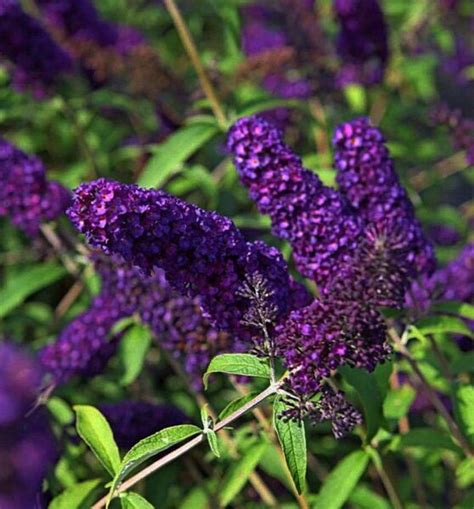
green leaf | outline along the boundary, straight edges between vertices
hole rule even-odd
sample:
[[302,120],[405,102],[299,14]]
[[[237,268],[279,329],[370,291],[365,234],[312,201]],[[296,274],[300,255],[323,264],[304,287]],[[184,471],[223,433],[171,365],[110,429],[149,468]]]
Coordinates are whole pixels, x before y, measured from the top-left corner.
[[141,187],[161,187],[169,177],[195,152],[218,132],[218,128],[215,124],[203,123],[193,123],[176,131],[154,150],[154,154],[149,160],[137,182]]
[[431,308],[432,311],[437,312],[455,314],[467,319],[474,320],[474,305],[468,303],[455,301],[447,301],[433,304]]
[[100,479],[94,479],[79,483],[69,488],[53,499],[49,504],[48,509],[88,509],[93,505],[95,492],[102,482]]
[[463,352],[458,359],[453,362],[450,368],[451,372],[456,375],[462,373],[467,373],[474,372],[474,351],[469,352]]
[[244,486],[252,472],[255,470],[264,452],[267,447],[267,443],[261,442],[249,449],[242,458],[233,464],[225,478],[220,489],[220,494],[219,498],[221,507],[225,507],[230,503],[234,501],[234,499]]
[[140,495],[134,492],[127,492],[120,496],[121,503],[123,509],[154,509],[153,505],[151,504],[144,498]]
[[239,397],[229,403],[220,413],[218,417],[218,422],[224,419],[233,413],[255,397],[259,394],[259,391],[253,391],[248,394]]
[[2,318],[12,311],[16,307],[26,300],[29,296],[60,279],[66,272],[65,268],[55,263],[51,262],[27,268],[10,279],[0,290],[0,318]]
[[391,509],[391,505],[384,498],[367,487],[362,485],[358,485],[353,491],[349,498],[349,502],[359,509]]
[[119,358],[124,371],[121,381],[121,385],[128,385],[135,380],[142,370],[145,359],[150,347],[152,338],[151,332],[149,328],[143,325],[136,324],[127,330],[120,343],[119,352]]
[[265,111],[277,108],[292,108],[296,109],[301,107],[302,103],[301,101],[294,99],[285,99],[265,98],[260,99],[252,101],[241,109],[238,114],[238,117],[242,117],[256,114]]
[[284,454],[287,466],[299,494],[303,493],[306,483],[307,457],[306,439],[304,425],[303,421],[284,420],[279,417],[282,412],[287,408],[284,402],[278,397],[274,400],[273,411],[273,421],[276,432]]
[[409,333],[409,338],[416,337],[416,328],[421,334],[426,335],[440,333],[449,333],[462,334],[470,337],[474,337],[473,333],[462,319],[451,316],[429,316],[431,317],[426,317],[419,320],[410,329],[415,329],[413,332]]
[[390,450],[401,450],[410,447],[421,447],[429,450],[438,449],[444,449],[451,450],[455,452],[459,452],[459,447],[455,444],[447,433],[431,428],[414,428],[406,433],[394,437],[390,445]]
[[331,472],[325,480],[318,495],[314,509],[338,509],[342,507],[349,497],[368,466],[369,456],[365,451],[355,451],[344,458]]
[[118,468],[112,483],[109,495],[111,498],[117,486],[129,472],[150,458],[176,444],[190,437],[202,432],[202,430],[194,425],[183,424],[169,427],[159,431],[143,439],[133,446],[126,454]]
[[407,414],[413,401],[416,396],[416,392],[414,388],[407,384],[405,384],[396,389],[392,389],[388,394],[384,402],[383,407],[385,417],[392,419],[399,419]]
[[263,360],[251,354],[221,354],[212,359],[203,378],[204,384],[207,389],[207,386],[209,375],[213,373],[223,373],[255,377],[270,378],[270,370],[268,364]]
[[474,386],[470,385],[458,385],[455,387],[454,402],[454,412],[461,429],[471,444],[474,444]]
[[78,433],[81,437],[91,449],[99,460],[111,475],[114,476],[120,467],[120,456],[119,451],[114,439],[112,431],[107,421],[100,411],[92,406],[86,405],[76,405],[73,408],[76,413],[76,425]]
[[213,430],[208,429],[206,433],[206,437],[211,450],[215,456],[219,458],[220,457],[220,453],[218,441],[217,436],[214,430]]
[[346,366],[339,369],[345,381],[354,388],[361,403],[363,408],[367,432],[365,439],[367,443],[373,438],[383,423],[383,403],[378,384],[375,375],[361,369],[351,368]]
[[363,86],[359,84],[350,84],[344,87],[343,91],[347,102],[352,111],[356,113],[362,113],[366,111],[367,103],[367,99],[365,90]]

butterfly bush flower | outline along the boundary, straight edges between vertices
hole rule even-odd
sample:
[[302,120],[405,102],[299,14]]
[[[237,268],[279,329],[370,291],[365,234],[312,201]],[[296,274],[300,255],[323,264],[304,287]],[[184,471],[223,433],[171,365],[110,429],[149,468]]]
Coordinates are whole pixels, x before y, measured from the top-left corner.
[[397,175],[385,144],[385,140],[380,130],[372,126],[367,118],[359,118],[341,125],[335,131],[333,141],[335,148],[335,163],[337,170],[337,180],[340,190],[360,216],[369,224],[374,226],[380,231],[393,232],[400,240],[404,238],[406,254],[406,264],[412,266],[414,272],[421,273],[434,271],[435,259],[432,244],[426,239],[421,225],[415,216],[414,209]]
[[86,378],[92,377],[102,372],[117,349],[119,337],[110,337],[111,330],[114,324],[124,316],[117,307],[113,299],[107,296],[100,295],[94,299],[89,308],[71,321],[61,332],[55,342],[44,347],[40,353],[40,359],[45,369],[52,375],[54,383],[58,384],[67,382],[72,376],[80,376]]
[[45,410],[41,408],[33,409],[36,402],[37,393],[42,381],[43,373],[39,364],[19,348],[5,341],[0,343],[0,508],[19,509],[42,507],[42,483],[57,458],[57,444],[50,428]]
[[13,224],[29,235],[36,235],[42,222],[53,220],[65,211],[70,201],[70,192],[57,182],[47,180],[43,164],[37,157],[26,154],[4,139],[0,138],[0,216],[8,216]]
[[350,83],[361,83],[367,85],[371,85],[382,81],[389,54],[387,28],[383,12],[377,0],[334,0],[333,6],[340,26],[337,42],[337,50],[342,66],[336,79],[341,87]]
[[320,285],[324,286],[330,276],[344,260],[349,259],[356,248],[363,228],[362,221],[354,214],[346,201],[336,190],[326,187],[315,174],[303,167],[301,160],[283,141],[282,132],[258,116],[239,119],[230,130],[227,144],[228,150],[234,155],[234,161],[242,183],[248,188],[251,199],[255,201],[260,212],[271,216],[272,222],[272,233],[289,241],[293,249],[293,256],[298,270],[305,276],[314,280]]
[[175,406],[167,404],[155,404],[142,401],[122,401],[122,402],[110,404],[103,404],[99,406],[100,411],[104,414],[112,429],[115,440],[119,447],[125,449],[129,449],[138,442],[146,437],[163,429],[172,426],[189,422],[189,418],[180,410]]
[[272,294],[272,305],[276,306],[278,316],[283,317],[288,313],[291,296],[291,284],[286,264],[278,250],[270,247],[261,242],[247,242],[232,221],[214,212],[208,212],[161,191],[146,189],[102,179],[79,186],[75,193],[72,207],[67,211],[70,219],[80,232],[85,233],[90,244],[100,248],[105,252],[119,255],[126,261],[141,268],[148,276],[157,268],[162,268],[170,285],[181,294],[193,297],[199,296],[205,315],[212,325],[242,337],[248,337],[249,331],[241,324],[248,307],[247,299],[238,295],[238,290],[247,277],[255,273],[261,274],[267,282]]
[[93,3],[88,0],[37,0],[38,6],[49,25],[65,36],[84,42],[91,41],[95,43],[100,47],[113,47],[120,53],[126,54],[131,48],[143,42],[143,37],[137,32],[129,27],[117,25],[101,18]]
[[465,118],[460,109],[450,109],[446,104],[440,104],[431,111],[431,116],[434,122],[438,125],[446,126],[447,127],[452,138],[455,149],[466,151],[466,160],[469,165],[474,165],[474,120],[469,118]]
[[240,341],[224,331],[216,330],[203,315],[199,297],[190,298],[177,294],[169,285],[162,270],[158,269],[150,276],[146,276],[137,267],[133,267],[122,261],[116,256],[109,257],[96,255],[94,259],[95,267],[102,279],[101,293],[108,296],[127,315],[138,314],[142,322],[149,326],[158,345],[183,364],[184,369],[194,387],[198,389],[202,387],[202,374],[212,358],[218,353],[242,350],[244,345]]
[[13,65],[12,78],[14,86],[21,91],[26,89],[30,90],[36,98],[43,98],[57,83],[59,78],[72,70],[72,61],[69,55],[58,46],[37,20],[24,12],[17,0],[0,0],[0,58],[4,58]]

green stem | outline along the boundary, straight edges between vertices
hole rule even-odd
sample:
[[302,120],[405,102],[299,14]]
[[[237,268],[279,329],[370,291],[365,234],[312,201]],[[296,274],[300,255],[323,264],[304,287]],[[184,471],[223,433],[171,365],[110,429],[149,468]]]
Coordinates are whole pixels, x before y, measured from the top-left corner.
[[181,40],[198,76],[203,90],[209,102],[214,115],[220,127],[225,130],[227,127],[226,117],[213,86],[208,77],[205,71],[194,41],[181,13],[174,0],[164,0],[165,5],[169,13],[172,18]]
[[[206,434],[202,433],[171,452],[157,460],[147,467],[120,485],[114,494],[114,497],[123,492],[161,468],[189,451],[204,441]],[[238,409],[233,413],[215,425],[214,431],[218,432],[239,418],[243,415],[257,406],[270,396],[276,393],[279,387],[280,383],[271,385],[257,396]],[[100,509],[106,505],[109,496],[103,496],[91,509]]]

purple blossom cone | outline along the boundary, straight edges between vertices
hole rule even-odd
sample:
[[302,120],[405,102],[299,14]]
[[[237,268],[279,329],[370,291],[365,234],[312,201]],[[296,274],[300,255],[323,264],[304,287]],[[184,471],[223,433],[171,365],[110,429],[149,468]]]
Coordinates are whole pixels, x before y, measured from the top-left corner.
[[100,47],[112,47],[120,54],[125,55],[134,47],[144,42],[143,37],[133,28],[116,25],[101,18],[94,4],[88,0],[38,0],[37,4],[48,23],[63,34],[77,41],[93,42]]
[[281,132],[263,119],[253,116],[238,120],[229,132],[227,147],[234,157],[234,162],[242,182],[249,190],[250,197],[255,201],[260,212],[271,215],[273,234],[289,241],[293,249],[293,256],[298,270],[304,275],[316,281],[319,285],[324,286],[330,276],[344,260],[348,260],[357,247],[357,239],[361,235],[363,226],[361,220],[355,216],[343,197],[336,191],[323,185],[315,174],[303,168],[301,160],[283,141]]
[[30,89],[36,97],[41,98],[55,85],[60,77],[72,70],[72,61],[69,55],[58,46],[37,20],[24,12],[17,0],[0,0],[0,56],[11,62],[14,66],[13,75],[13,83],[18,90]]
[[21,151],[7,141],[0,138],[0,216],[5,215],[9,217],[13,224],[29,235],[36,235],[42,222],[52,220],[64,212],[69,205],[71,197],[70,192],[58,183],[47,180],[44,167],[41,161],[37,158]]
[[116,352],[118,344],[118,337],[109,337],[112,326],[125,315],[118,308],[114,300],[106,296],[100,295],[94,299],[89,308],[70,322],[62,331],[55,342],[44,347],[40,354],[40,359],[45,369],[52,374],[55,383],[64,383],[74,376],[80,376],[86,378],[92,377],[102,372],[110,359]]
[[340,25],[340,30],[337,41],[337,52],[342,64],[337,80],[340,86],[355,82],[370,85],[382,81],[385,67],[389,56],[387,28],[383,13],[377,0],[334,0],[333,7]]
[[414,210],[405,190],[401,185],[386,147],[384,138],[381,132],[370,124],[367,118],[359,118],[341,125],[335,131],[333,142],[335,147],[335,164],[338,172],[337,179],[340,190],[363,219],[379,231],[396,232],[398,237],[404,236],[407,266],[411,265],[416,273],[432,272],[436,264],[433,247],[424,235],[421,225],[415,216]]
[[112,429],[115,440],[119,447],[125,449],[129,449],[138,442],[146,437],[163,429],[172,426],[189,422],[189,418],[180,410],[176,406],[165,404],[155,404],[139,401],[124,401],[116,404],[104,404],[99,406],[100,411],[104,414]]
[[47,415],[42,407],[31,412],[35,404],[43,373],[38,363],[15,346],[3,341],[0,346],[0,508],[21,509],[38,507],[41,499],[42,483],[57,457],[57,444],[49,426]]
[[[138,313],[143,323],[149,326],[158,345],[183,364],[193,386],[199,389],[202,385],[202,375],[212,358],[219,353],[242,350],[244,345],[238,338],[234,338],[225,332],[216,330],[203,315],[198,297],[192,298],[180,296],[173,291],[167,281],[162,270],[156,270],[151,276],[145,276],[138,268],[129,266],[117,257],[108,257],[95,255],[94,260],[96,269],[102,277],[102,294],[106,294],[127,315]],[[294,293],[299,301],[303,298],[300,289],[296,288]]]
[[72,207],[68,211],[69,217],[78,230],[85,234],[90,244],[99,247],[105,252],[119,255],[126,261],[141,268],[145,273],[150,274],[157,268],[163,268],[170,285],[180,293],[192,297],[199,296],[206,316],[214,326],[245,337],[249,335],[248,329],[241,324],[249,306],[248,299],[237,294],[243,283],[257,271],[265,279],[272,294],[270,304],[275,306],[279,319],[289,313],[290,281],[286,265],[279,251],[260,242],[247,243],[241,233],[230,220],[213,212],[208,212],[160,191],[142,189],[136,186],[100,179],[81,186],[76,191]]

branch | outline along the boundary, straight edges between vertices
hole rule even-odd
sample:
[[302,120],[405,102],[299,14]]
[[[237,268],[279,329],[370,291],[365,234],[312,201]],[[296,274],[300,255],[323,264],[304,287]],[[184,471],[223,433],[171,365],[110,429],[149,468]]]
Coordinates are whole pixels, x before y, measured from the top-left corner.
[[[205,438],[204,432],[153,463],[120,485],[113,496],[117,496],[120,493],[125,491],[129,488],[172,461],[189,451],[202,442]],[[271,385],[265,390],[253,399],[238,409],[233,413],[215,425],[214,431],[218,432],[258,405],[268,397],[276,392],[281,382]],[[100,509],[106,505],[109,496],[103,496],[91,509]]]

